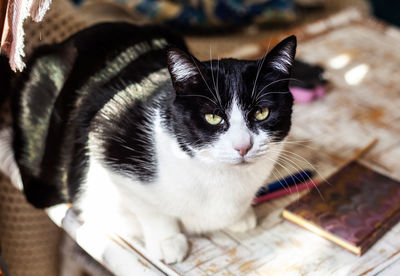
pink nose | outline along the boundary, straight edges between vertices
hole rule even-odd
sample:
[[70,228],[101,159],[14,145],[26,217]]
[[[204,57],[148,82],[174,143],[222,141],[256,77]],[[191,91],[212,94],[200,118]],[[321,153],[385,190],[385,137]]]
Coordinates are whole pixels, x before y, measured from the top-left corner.
[[241,156],[245,156],[252,147],[254,145],[251,143],[242,145],[238,146],[235,146],[234,149],[239,152],[239,153]]

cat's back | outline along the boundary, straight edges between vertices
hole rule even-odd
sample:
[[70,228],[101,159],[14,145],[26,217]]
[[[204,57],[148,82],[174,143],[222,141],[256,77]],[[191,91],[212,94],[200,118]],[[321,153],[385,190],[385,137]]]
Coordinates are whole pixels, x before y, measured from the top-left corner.
[[[69,188],[65,188],[72,172],[74,181],[81,178],[84,168],[82,164],[90,123],[95,115],[118,91],[118,86],[128,80],[133,83],[137,83],[152,73],[166,67],[165,46],[172,44],[185,49],[187,47],[179,36],[157,26],[137,26],[125,23],[103,23],[79,32],[60,44],[40,47],[34,53],[28,62],[27,68],[19,77],[13,90],[12,109],[14,124],[14,139],[13,144],[16,161],[19,166],[27,197],[38,207],[48,206],[59,202]],[[41,186],[44,191],[50,191],[49,197],[38,195]],[[71,164],[76,161],[80,161],[80,167],[71,169]],[[34,190],[30,198],[29,193]]]

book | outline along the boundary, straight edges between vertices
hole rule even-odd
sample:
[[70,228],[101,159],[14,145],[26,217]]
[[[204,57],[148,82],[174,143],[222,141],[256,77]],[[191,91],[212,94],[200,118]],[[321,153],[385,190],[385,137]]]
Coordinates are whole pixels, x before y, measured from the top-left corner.
[[395,224],[400,220],[400,182],[383,175],[368,168],[355,161],[352,161],[330,177],[323,183],[314,188],[310,192],[288,206],[283,211],[282,216],[286,219],[311,231],[331,241],[355,254],[360,255],[364,253]]

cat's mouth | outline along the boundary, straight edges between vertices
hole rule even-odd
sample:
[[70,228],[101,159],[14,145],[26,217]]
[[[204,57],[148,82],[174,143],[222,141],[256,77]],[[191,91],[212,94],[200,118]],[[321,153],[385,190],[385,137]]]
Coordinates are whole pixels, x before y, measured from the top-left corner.
[[262,155],[261,154],[257,154],[251,153],[244,156],[231,156],[234,154],[223,154],[219,155],[209,151],[198,152],[197,156],[201,159],[206,162],[210,162],[210,163],[236,167],[243,167],[251,165],[255,163],[259,160]]

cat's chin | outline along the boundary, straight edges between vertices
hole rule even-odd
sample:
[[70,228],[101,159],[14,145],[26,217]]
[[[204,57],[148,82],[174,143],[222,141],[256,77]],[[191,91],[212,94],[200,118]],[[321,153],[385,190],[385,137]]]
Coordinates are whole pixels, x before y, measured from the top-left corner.
[[240,159],[231,159],[231,160],[215,158],[200,158],[201,162],[205,163],[206,164],[218,167],[246,167],[251,166],[251,165],[256,163],[256,160],[254,159],[244,159],[246,158]]
[[231,158],[221,158],[217,156],[213,156],[208,154],[203,154],[201,155],[197,155],[198,160],[199,160],[203,163],[214,166],[219,167],[238,167],[236,168],[243,167],[249,167],[255,164],[261,159],[262,159],[261,156],[255,156]]
[[219,162],[227,166],[236,167],[248,167],[255,164],[257,160],[258,159],[250,158],[240,158],[242,159],[224,160]]
[[233,161],[231,164],[231,165],[239,167],[244,167],[254,165],[260,159],[258,158],[241,158],[243,159]]
[[242,167],[246,167],[254,164],[254,161],[252,162],[244,160],[243,161],[232,163],[233,166]]

